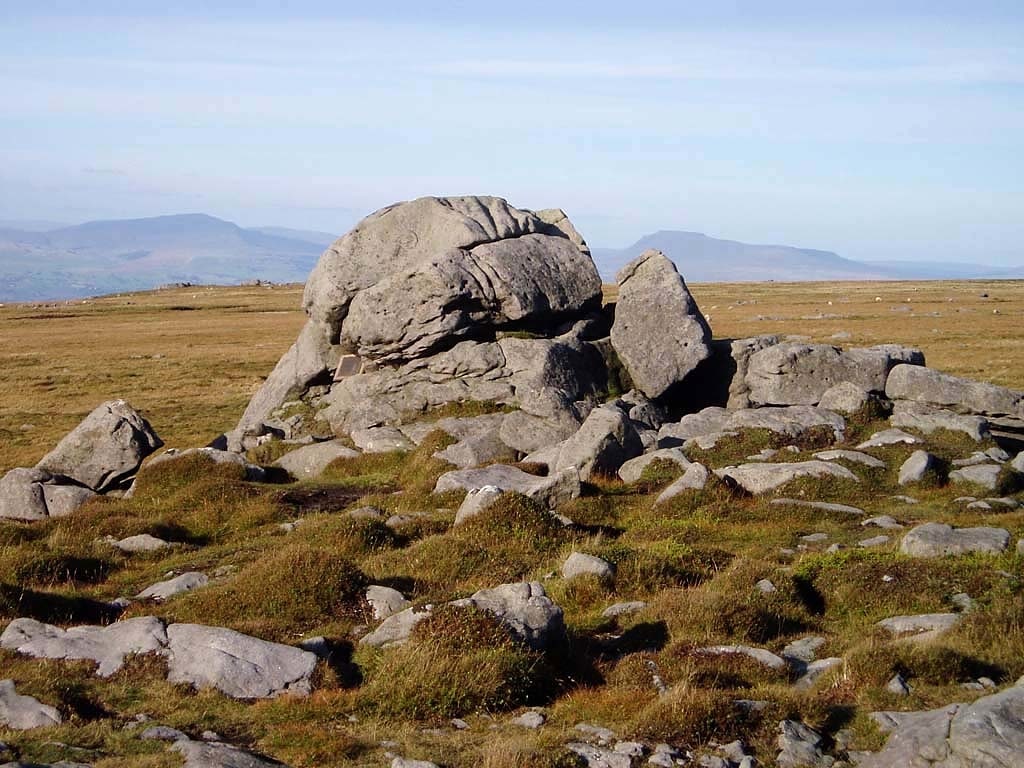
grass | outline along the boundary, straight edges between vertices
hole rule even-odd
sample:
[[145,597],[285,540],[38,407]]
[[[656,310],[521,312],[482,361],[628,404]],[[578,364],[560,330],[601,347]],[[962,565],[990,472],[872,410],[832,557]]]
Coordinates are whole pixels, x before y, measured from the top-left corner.
[[[802,480],[760,497],[748,497],[716,481],[655,507],[657,496],[682,470],[672,463],[654,462],[635,484],[599,477],[559,511],[577,523],[568,529],[527,498],[513,495],[461,525],[451,525],[462,494],[432,495],[437,476],[452,467],[432,456],[451,439],[436,431],[413,451],[337,460],[320,479],[285,485],[245,483],[240,470],[193,455],[144,469],[133,499],[95,499],[69,518],[28,524],[0,520],[0,617],[28,616],[65,625],[113,620],[108,601],[188,570],[209,574],[211,585],[160,603],[135,603],[128,614],[219,625],[289,644],[318,634],[329,638],[335,656],[318,668],[312,697],[248,703],[167,683],[158,657],[134,658],[109,681],[92,676],[90,664],[34,660],[0,650],[0,675],[64,713],[67,722],[44,732],[0,732],[19,760],[82,760],[102,768],[176,768],[182,762],[162,744],[138,740],[133,718],[141,714],[197,737],[205,730],[298,767],[380,766],[386,750],[451,766],[576,766],[563,749],[580,721],[606,726],[623,736],[703,750],[711,739],[744,738],[764,765],[772,765],[778,720],[796,717],[826,731],[852,727],[856,748],[878,747],[881,738],[866,716],[875,709],[922,709],[979,696],[959,686],[984,674],[1004,686],[1024,673],[1024,558],[1015,555],[913,559],[898,554],[896,542],[866,551],[856,543],[880,531],[862,527],[858,516],[769,503],[776,496],[841,502],[912,525],[934,519],[962,526],[995,525],[1024,536],[1024,511],[970,510],[951,501],[969,489],[943,482],[900,488],[896,472],[914,447],[897,446],[871,451],[888,463],[883,471],[847,463],[861,481]],[[0,381],[8,394],[0,404],[0,467],[31,464],[101,400],[124,395],[142,409],[169,446],[198,446],[234,424],[246,401],[299,330],[298,288],[174,289],[42,307],[0,307]],[[844,346],[900,341],[922,346],[935,367],[1012,386],[1024,380],[1024,355],[1013,337],[1024,310],[1024,283],[938,283],[694,285],[693,292],[720,337],[797,332],[827,343],[839,330],[852,334]],[[565,613],[566,640],[542,654],[517,642],[486,614],[439,607],[479,589],[518,579],[538,580]],[[819,654],[845,660],[806,692],[792,689],[790,673],[765,670],[746,659],[698,654],[708,644],[747,643],[779,653],[789,641],[811,634],[827,638]],[[359,646],[358,637],[375,623],[361,595],[368,582],[393,586],[418,605],[438,605],[403,647],[379,650]],[[977,606],[951,631],[929,644],[894,643],[873,625],[894,614],[953,610],[952,594],[968,592]],[[820,434],[794,441],[752,431],[693,457],[717,468],[768,447],[798,446],[775,460],[804,461],[823,445]],[[573,550],[594,554],[615,564],[614,580],[561,579],[560,566]],[[937,432],[926,437],[927,448],[945,464],[982,448],[961,434]],[[101,540],[149,532],[175,544],[153,554],[124,555]],[[850,418],[844,448],[888,425],[876,412]],[[461,403],[423,415],[426,420],[494,412],[493,404]],[[543,706],[549,722],[535,732],[508,720],[532,704]],[[367,504],[409,521],[395,526],[346,514]],[[647,603],[643,610],[611,619],[602,614],[610,604],[635,600]],[[884,690],[896,671],[908,678],[913,692],[902,700]],[[283,448],[270,442],[251,458],[270,463]],[[737,698],[769,702],[760,714],[735,705]],[[810,532],[828,535],[821,545],[802,543]],[[890,498],[902,492],[919,499],[912,507]],[[754,586],[770,579],[777,590],[765,596]],[[467,720],[467,731],[449,725],[455,716]]]

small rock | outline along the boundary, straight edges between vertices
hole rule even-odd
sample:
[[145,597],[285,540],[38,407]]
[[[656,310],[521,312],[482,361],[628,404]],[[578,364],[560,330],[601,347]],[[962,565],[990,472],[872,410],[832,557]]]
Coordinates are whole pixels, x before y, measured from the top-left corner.
[[574,551],[566,560],[562,568],[562,576],[566,579],[571,579],[581,576],[594,576],[603,581],[609,581],[614,579],[615,569],[612,564],[598,557]]
[[950,602],[963,613],[967,613],[975,609],[975,601],[968,594],[960,592],[955,594],[950,597]]
[[63,722],[63,718],[56,708],[42,703],[34,697],[18,694],[13,679],[0,680],[0,724],[14,730],[26,730],[42,727],[49,727],[58,725]]
[[886,535],[877,536],[862,540],[858,542],[858,547],[867,548],[882,546],[890,542],[890,537]]
[[777,589],[773,582],[768,579],[760,579],[755,585],[756,589],[763,594],[770,594],[776,592]]
[[528,711],[512,719],[511,724],[530,729],[537,729],[544,725],[546,721],[546,717],[542,712],[536,711]]
[[867,440],[857,446],[857,450],[882,447],[898,444],[918,444],[922,442],[921,439],[899,429],[892,428],[875,433]]
[[988,490],[994,490],[998,487],[999,477],[1003,468],[997,464],[981,464],[959,468],[948,473],[950,482],[961,483],[969,483],[977,485]]
[[938,467],[938,461],[935,456],[924,450],[917,450],[902,464],[899,471],[898,482],[901,486],[921,482],[930,474],[934,474]]
[[152,552],[168,548],[172,545],[164,540],[153,536],[149,534],[137,534],[139,535],[130,536],[120,540],[107,539],[108,543],[112,546],[126,553],[139,553]]
[[371,585],[366,589],[365,598],[370,605],[375,619],[383,620],[410,607],[411,603],[399,592],[395,589],[379,585]]
[[628,601],[614,604],[606,608],[602,613],[602,618],[616,618],[643,610],[648,604],[642,601]]
[[861,522],[861,526],[874,526],[885,529],[902,529],[904,526],[888,515],[882,515],[867,519]]
[[168,726],[153,726],[145,730],[140,734],[140,738],[144,740],[153,740],[174,742],[183,739],[189,738],[186,734],[179,730]]
[[961,620],[962,615],[953,613],[928,614],[897,616],[881,620],[876,625],[886,630],[893,635],[899,637],[910,637],[916,641],[930,640],[949,630]]
[[152,585],[136,595],[137,599],[151,599],[159,602],[178,594],[208,585],[209,579],[205,574],[198,572],[187,572],[175,577]]
[[906,680],[901,674],[897,673],[888,681],[885,687],[886,691],[899,696],[906,696],[910,694],[910,688]]

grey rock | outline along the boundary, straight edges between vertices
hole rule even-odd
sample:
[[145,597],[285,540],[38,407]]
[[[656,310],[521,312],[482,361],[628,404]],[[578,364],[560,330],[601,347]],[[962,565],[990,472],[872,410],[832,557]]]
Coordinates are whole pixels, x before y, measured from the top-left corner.
[[916,498],[904,495],[894,495],[889,497],[895,500],[905,504],[912,505],[920,503]]
[[873,468],[884,468],[887,466],[885,462],[868,454],[858,451],[835,449],[833,450],[820,451],[813,454],[813,458],[830,461],[844,460],[864,465]]
[[15,468],[6,473],[0,480],[0,518],[32,521],[68,515],[96,493],[92,490],[71,484],[70,479],[55,475],[43,470],[32,468]]
[[313,443],[289,452],[277,460],[275,465],[284,469],[291,475],[298,479],[310,479],[320,476],[329,464],[338,459],[359,457],[360,453],[344,445],[338,440]]
[[530,729],[537,729],[544,725],[546,718],[542,712],[534,711],[528,711],[512,719],[510,724]]
[[390,768],[441,768],[435,763],[430,761],[416,760],[399,757],[394,757],[390,764]]
[[137,472],[143,460],[163,444],[147,421],[124,400],[114,400],[102,404],[93,411],[49,453],[37,464],[37,468],[55,475],[63,475],[97,492],[104,492],[118,487]]
[[512,634],[533,648],[542,650],[564,633],[563,613],[561,608],[554,604],[547,595],[542,585],[537,582],[518,582],[478,591],[468,598],[451,602],[451,606],[474,607],[492,614],[508,627]]
[[617,738],[615,732],[608,728],[587,723],[578,723],[575,727],[576,731],[584,734],[584,737],[603,745],[609,744]]
[[616,618],[638,612],[647,607],[647,603],[642,601],[627,601],[614,604],[606,608],[601,614],[603,618]]
[[266,641],[223,628],[189,624],[172,624],[167,629],[168,680],[173,683],[189,683],[198,688],[212,687],[233,698],[246,699],[268,698],[284,694],[303,696],[311,693],[311,677],[317,661],[315,654],[294,647]]
[[899,365],[893,368],[886,383],[886,395],[894,400],[911,400],[964,412],[999,416],[1003,415],[1024,416],[1024,393],[995,385],[957,377],[921,366]]
[[775,506],[783,506],[813,509],[826,512],[859,515],[865,514],[864,510],[853,506],[829,502],[808,501],[804,500],[788,498],[778,498],[770,500],[769,504]]
[[898,616],[880,620],[877,625],[896,637],[912,639],[916,641],[930,640],[946,632],[962,620],[962,614],[950,613],[935,613],[929,614]]
[[963,613],[968,613],[975,609],[975,602],[967,593],[956,593],[950,597],[950,602]]
[[901,674],[897,673],[888,681],[885,687],[886,691],[895,695],[902,696],[910,695],[910,687],[907,681]]
[[999,484],[999,478],[1003,469],[1001,465],[995,464],[980,464],[960,468],[949,472],[949,481],[956,483],[967,483],[976,485],[988,490],[996,490]]
[[698,653],[710,655],[740,655],[751,659],[771,670],[782,671],[787,668],[786,661],[779,656],[765,649],[739,644],[733,645],[721,645],[705,647],[697,649]]
[[924,359],[919,350],[888,345],[884,346],[843,351],[837,347],[819,344],[781,343],[762,350],[751,356],[746,377],[752,403],[762,405],[816,405],[828,389],[841,382],[849,382],[868,392],[884,392],[888,372],[901,363],[923,363]]
[[649,249],[624,267],[617,275],[619,290],[611,336],[612,345],[637,388],[650,398],[660,397],[674,385],[680,382],[710,355],[711,331],[675,266],[663,253]]
[[153,552],[169,548],[171,544],[164,540],[149,534],[138,534],[119,540],[109,540],[110,545],[123,552],[128,553],[146,553]]
[[638,435],[626,415],[613,406],[600,406],[592,410],[577,432],[562,444],[554,466],[555,471],[577,469],[581,481],[589,480],[592,475],[614,475],[624,462],[641,454],[643,447]]
[[797,690],[806,690],[812,688],[817,681],[824,675],[831,670],[843,664],[843,659],[838,657],[829,657],[822,659],[812,661],[803,666],[797,667],[801,672],[800,676],[794,683],[793,687]]
[[840,465],[815,460],[811,461],[777,464],[770,463],[733,466],[715,470],[717,476],[729,479],[748,492],[755,495],[771,491],[796,479],[807,477],[820,477],[829,476],[857,482],[858,478],[848,469]]
[[187,572],[175,577],[151,585],[135,596],[140,599],[151,599],[157,601],[163,601],[175,595],[205,586],[209,583],[208,577],[200,572]]
[[470,491],[488,486],[493,486],[504,491],[517,492],[534,499],[552,509],[569,500],[578,497],[580,492],[579,475],[575,469],[569,469],[547,477],[538,477],[524,472],[517,468],[505,465],[494,465],[484,468],[451,471],[440,476],[435,486],[435,493],[462,490]]
[[571,579],[583,576],[593,576],[603,581],[610,581],[614,579],[615,573],[614,565],[599,557],[579,552],[573,552],[562,565],[562,576],[566,579]]
[[147,728],[140,734],[139,738],[143,740],[150,740],[175,742],[181,740],[188,740],[189,738],[185,733],[177,729],[167,726],[158,725]]
[[582,758],[588,768],[631,768],[633,762],[630,756],[618,753],[613,750],[580,742],[568,742],[565,748]]
[[410,607],[388,617],[372,632],[362,637],[359,642],[365,645],[382,648],[399,645],[407,641],[416,625],[430,615],[430,610],[417,611]]
[[120,669],[127,655],[162,652],[167,642],[167,634],[162,621],[155,617],[135,617],[104,626],[85,626],[73,627],[66,630],[28,618],[19,618],[12,621],[0,635],[0,647],[37,658],[65,660],[90,660],[97,663],[96,675],[108,677]]
[[866,407],[871,401],[871,394],[860,386],[848,381],[843,381],[824,391],[818,403],[819,407],[848,415],[856,413]]
[[919,483],[926,479],[929,475],[933,475],[938,471],[939,463],[938,459],[927,451],[921,450],[916,450],[911,455],[901,466],[899,471],[898,482],[900,486]]
[[941,429],[956,432],[963,432],[973,439],[980,442],[991,438],[989,421],[983,417],[974,415],[962,415],[946,409],[939,409],[920,403],[909,401],[899,401],[894,404],[894,411],[889,421],[893,426],[912,429],[929,434]]
[[870,448],[876,448],[899,444],[918,444],[922,442],[921,439],[904,431],[899,429],[892,428],[872,434],[870,438],[856,446],[858,450],[862,450]]
[[826,638],[818,636],[808,636],[791,642],[784,647],[781,653],[783,658],[792,664],[795,662],[801,662],[804,664],[808,664],[815,660],[817,651],[820,648],[826,643]]
[[624,462],[618,471],[619,477],[625,482],[630,483],[638,481],[646,467],[656,461],[662,461],[675,463],[685,470],[691,463],[679,448],[666,448],[652,451]]
[[266,479],[266,473],[264,469],[245,460],[243,456],[237,453],[207,447],[198,449],[193,448],[182,451],[175,449],[169,449],[162,454],[152,459],[147,465],[147,469],[162,463],[197,454],[216,464],[233,465],[243,469],[245,480],[253,482],[260,482]]
[[366,453],[382,453],[396,451],[409,451],[415,446],[398,428],[388,427],[373,427],[369,428],[352,430],[350,437],[359,449]]
[[777,739],[777,745],[780,750],[776,758],[776,764],[781,768],[829,768],[835,764],[835,759],[825,753],[824,749],[825,741],[819,732],[799,722],[785,719],[779,723],[780,734]]
[[375,619],[382,620],[409,608],[411,604],[399,591],[389,587],[378,585],[371,585],[366,588],[365,597],[366,601],[370,605]]
[[904,537],[900,546],[900,551],[908,555],[922,557],[931,557],[971,553],[998,554],[1006,550],[1011,537],[1005,529],[989,527],[961,528],[955,529],[948,525],[933,522],[920,525],[910,530]]
[[[782,339],[776,335],[764,335],[756,337],[727,341],[728,346],[727,354],[719,355],[725,363],[722,377],[729,382],[728,396],[726,407],[731,410],[751,408],[750,388],[746,380],[750,357],[761,350],[779,343]],[[718,342],[712,342],[713,352],[718,350]]]
[[17,730],[26,730],[41,727],[49,727],[57,725],[63,722],[63,718],[56,708],[42,703],[34,697],[18,694],[13,679],[0,680],[0,723],[5,727]]
[[180,754],[186,759],[183,768],[281,768],[285,765],[277,761],[261,757],[249,752],[227,744],[216,742],[195,741],[183,739],[175,742],[170,748]]
[[689,465],[683,475],[663,490],[656,500],[655,505],[664,503],[677,496],[685,490],[700,490],[704,488],[711,475],[710,471],[702,464],[694,462]]
[[1021,451],[1015,456],[1010,465],[1013,470],[1019,473],[1024,474],[1024,451]]
[[477,515],[494,503],[507,492],[491,484],[483,487],[470,489],[458,510],[453,524],[458,525]]
[[881,515],[864,520],[861,524],[863,526],[874,526],[885,529],[890,529],[894,530],[903,528],[904,526],[898,522],[893,517],[886,515]]
[[808,543],[818,543],[827,541],[829,537],[826,533],[819,532],[811,534],[800,536],[801,541]]
[[504,414],[499,414],[500,418],[494,428],[482,428],[474,434],[467,435],[454,444],[434,453],[434,457],[442,460],[461,468],[477,467],[488,463],[516,461],[516,452],[500,439],[500,428],[504,418]]
[[731,415],[725,408],[710,406],[696,413],[684,415],[679,422],[663,424],[659,431],[659,442],[667,440],[675,440],[677,445],[693,438],[725,431]]
[[761,594],[769,594],[777,592],[777,588],[771,580],[767,579],[762,579],[755,583],[755,587]]
[[858,546],[862,548],[869,548],[887,545],[891,540],[889,536],[885,535],[879,535],[858,541]]
[[[811,406],[786,406],[743,409],[730,411],[716,407],[708,407],[698,413],[685,416],[677,423],[664,425],[659,431],[659,443],[663,445],[684,443],[689,448],[688,441],[704,439],[714,436],[725,436],[737,433],[745,429],[764,429],[786,437],[799,438],[815,428],[829,428],[836,439],[841,439],[845,430],[845,420],[834,412]],[[712,448],[717,439],[710,444],[698,442],[700,448]]]

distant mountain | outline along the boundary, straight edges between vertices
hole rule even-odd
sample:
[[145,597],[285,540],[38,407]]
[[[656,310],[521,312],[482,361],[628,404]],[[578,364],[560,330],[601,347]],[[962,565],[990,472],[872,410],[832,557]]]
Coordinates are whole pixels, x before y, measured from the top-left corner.
[[330,233],[308,230],[300,230],[283,227],[268,226],[251,228],[249,230],[265,234],[313,243],[325,248],[333,243],[339,237]]
[[943,279],[998,279],[1024,277],[1024,267],[1011,268],[957,263],[899,261],[862,262],[844,258],[832,252],[779,245],[757,245],[713,238],[700,233],[681,231],[661,231],[646,236],[624,249],[591,248],[599,270],[606,281],[612,281],[620,268],[647,249],[654,248],[660,250],[673,260],[686,281],[701,282],[858,280]]
[[106,293],[153,288],[165,283],[180,282],[233,284],[255,279],[283,282],[304,282],[328,241],[334,236],[275,228],[245,229],[232,223],[203,214],[186,214],[129,220],[98,221],[41,232],[0,226],[0,301],[36,300],[79,297]]

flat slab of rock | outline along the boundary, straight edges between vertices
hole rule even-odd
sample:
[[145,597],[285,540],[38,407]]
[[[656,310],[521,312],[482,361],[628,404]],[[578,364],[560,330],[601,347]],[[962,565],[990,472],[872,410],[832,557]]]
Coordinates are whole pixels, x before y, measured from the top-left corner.
[[183,768],[287,768],[283,763],[267,758],[260,757],[252,753],[224,743],[199,741],[186,739],[176,741],[170,748],[180,754],[186,759]]
[[1024,416],[1024,393],[999,386],[958,377],[922,366],[898,365],[892,369],[885,386],[886,395],[892,400],[910,400],[952,409],[957,411],[998,416]]
[[825,409],[849,415],[854,414],[866,407],[871,401],[871,393],[859,386],[849,381],[844,381],[829,388],[821,396],[818,406]]
[[655,450],[627,461],[618,469],[618,475],[624,482],[631,483],[639,480],[643,472],[648,466],[656,461],[672,462],[685,470],[691,463],[679,448],[668,448]]
[[787,498],[778,498],[770,500],[769,504],[777,506],[786,506],[813,509],[828,512],[832,512],[859,515],[865,514],[864,510],[849,505],[827,502],[810,501]]
[[912,429],[929,434],[941,429],[956,432],[962,432],[978,442],[991,438],[989,421],[982,416],[958,414],[950,410],[934,408],[925,404],[909,401],[899,401],[894,404],[894,410],[889,422],[894,426]]
[[659,397],[682,380],[710,355],[711,331],[674,264],[660,251],[648,250],[625,266],[616,277],[619,289],[611,335],[612,345],[637,388],[651,399]]
[[140,599],[151,599],[157,601],[163,601],[175,595],[205,586],[209,583],[209,578],[201,572],[187,572],[178,576],[154,584],[138,593],[136,597]]
[[866,519],[860,524],[863,526],[874,526],[885,529],[889,529],[896,530],[905,527],[889,515],[882,515]]
[[938,459],[930,453],[924,450],[916,450],[904,461],[899,470],[897,483],[901,486],[923,482],[929,475],[937,474],[939,464]]
[[702,464],[694,462],[688,466],[681,477],[676,480],[663,490],[656,500],[655,505],[664,503],[688,490],[702,490],[710,478],[711,472]]
[[240,454],[209,447],[203,448],[192,448],[181,451],[174,449],[170,449],[150,460],[146,467],[149,468],[165,462],[199,454],[215,464],[238,466],[244,470],[244,479],[251,482],[263,482],[266,478],[266,471],[261,467],[249,462]]
[[905,637],[909,636],[916,640],[931,639],[951,629],[962,619],[962,615],[955,613],[934,613],[928,614],[897,616],[881,620],[876,624],[896,637]]
[[411,451],[415,446],[399,429],[391,427],[372,427],[370,428],[352,430],[350,437],[357,447],[365,453],[383,453],[397,451]]
[[605,608],[601,615],[605,618],[615,618],[637,612],[645,609],[648,603],[641,601],[627,601],[614,604]]
[[722,478],[728,478],[749,493],[757,495],[776,489],[794,480],[809,477],[831,477],[858,482],[857,476],[848,469],[840,465],[827,462],[814,460],[814,461],[787,463],[758,463],[727,467],[715,470],[715,474]]
[[882,460],[865,453],[858,451],[838,449],[821,451],[812,454],[814,458],[827,461],[845,460],[873,468],[884,468],[888,465]]
[[143,460],[163,444],[148,422],[124,400],[114,400],[102,404],[93,411],[49,453],[37,464],[37,468],[58,475],[64,475],[93,490],[101,493],[118,487],[137,472]]
[[949,473],[949,481],[956,483],[967,483],[976,485],[988,490],[994,490],[998,487],[999,479],[1003,469],[1000,464],[978,464],[959,468]]
[[695,445],[702,448],[711,447],[700,442],[709,438],[734,434],[746,429],[764,429],[783,436],[797,438],[816,428],[830,429],[835,439],[841,439],[846,429],[845,418],[834,412],[813,406],[797,405],[728,410],[712,406],[697,413],[684,416],[679,422],[664,424],[658,432],[659,444],[666,444],[670,441],[686,444],[691,440],[699,441]]
[[579,552],[573,552],[562,565],[562,578],[571,579],[582,576],[594,576],[601,580],[613,580],[615,573],[615,568],[611,563],[599,557]]
[[120,540],[108,539],[108,543],[115,548],[126,553],[145,553],[158,551],[169,548],[171,543],[149,534],[137,534]]
[[276,461],[275,465],[284,469],[291,475],[297,479],[310,479],[320,476],[330,463],[341,458],[354,458],[360,456],[359,452],[342,444],[339,440],[334,440],[310,444],[289,452]]
[[563,503],[579,496],[580,490],[579,475],[575,469],[570,469],[545,477],[531,475],[515,467],[504,465],[493,465],[483,468],[451,471],[440,476],[433,492],[438,493],[461,490],[471,491],[480,489],[486,486],[492,486],[503,491],[517,492],[536,500],[552,509]]
[[198,688],[212,687],[233,698],[256,699],[273,697],[283,694],[303,696],[311,693],[311,677],[317,661],[315,654],[294,647],[263,640],[223,628],[191,624],[172,624],[167,629],[168,681],[175,683],[189,683]]
[[921,557],[933,557],[971,553],[998,554],[1005,551],[1009,545],[1011,535],[1005,529],[990,527],[954,528],[950,525],[932,522],[920,525],[910,530],[901,540],[900,551],[904,554]]
[[117,672],[128,655],[162,652],[167,642],[167,633],[161,620],[154,617],[137,617],[113,623],[107,626],[85,626],[73,627],[66,630],[28,618],[19,618],[12,621],[0,636],[0,647],[38,658],[65,660],[90,660],[97,663],[96,675],[107,677]]
[[787,662],[781,657],[765,649],[744,645],[718,645],[697,649],[698,653],[709,655],[740,655],[751,659],[765,667],[773,670],[780,671],[787,669]]
[[63,718],[55,707],[43,704],[34,697],[17,694],[13,679],[0,680],[0,725],[16,730],[27,730],[40,727],[47,727],[57,725],[63,722]]
[[900,429],[892,428],[872,434],[870,438],[857,446],[858,451],[870,448],[876,448],[899,444],[918,444],[922,442],[921,439]]

